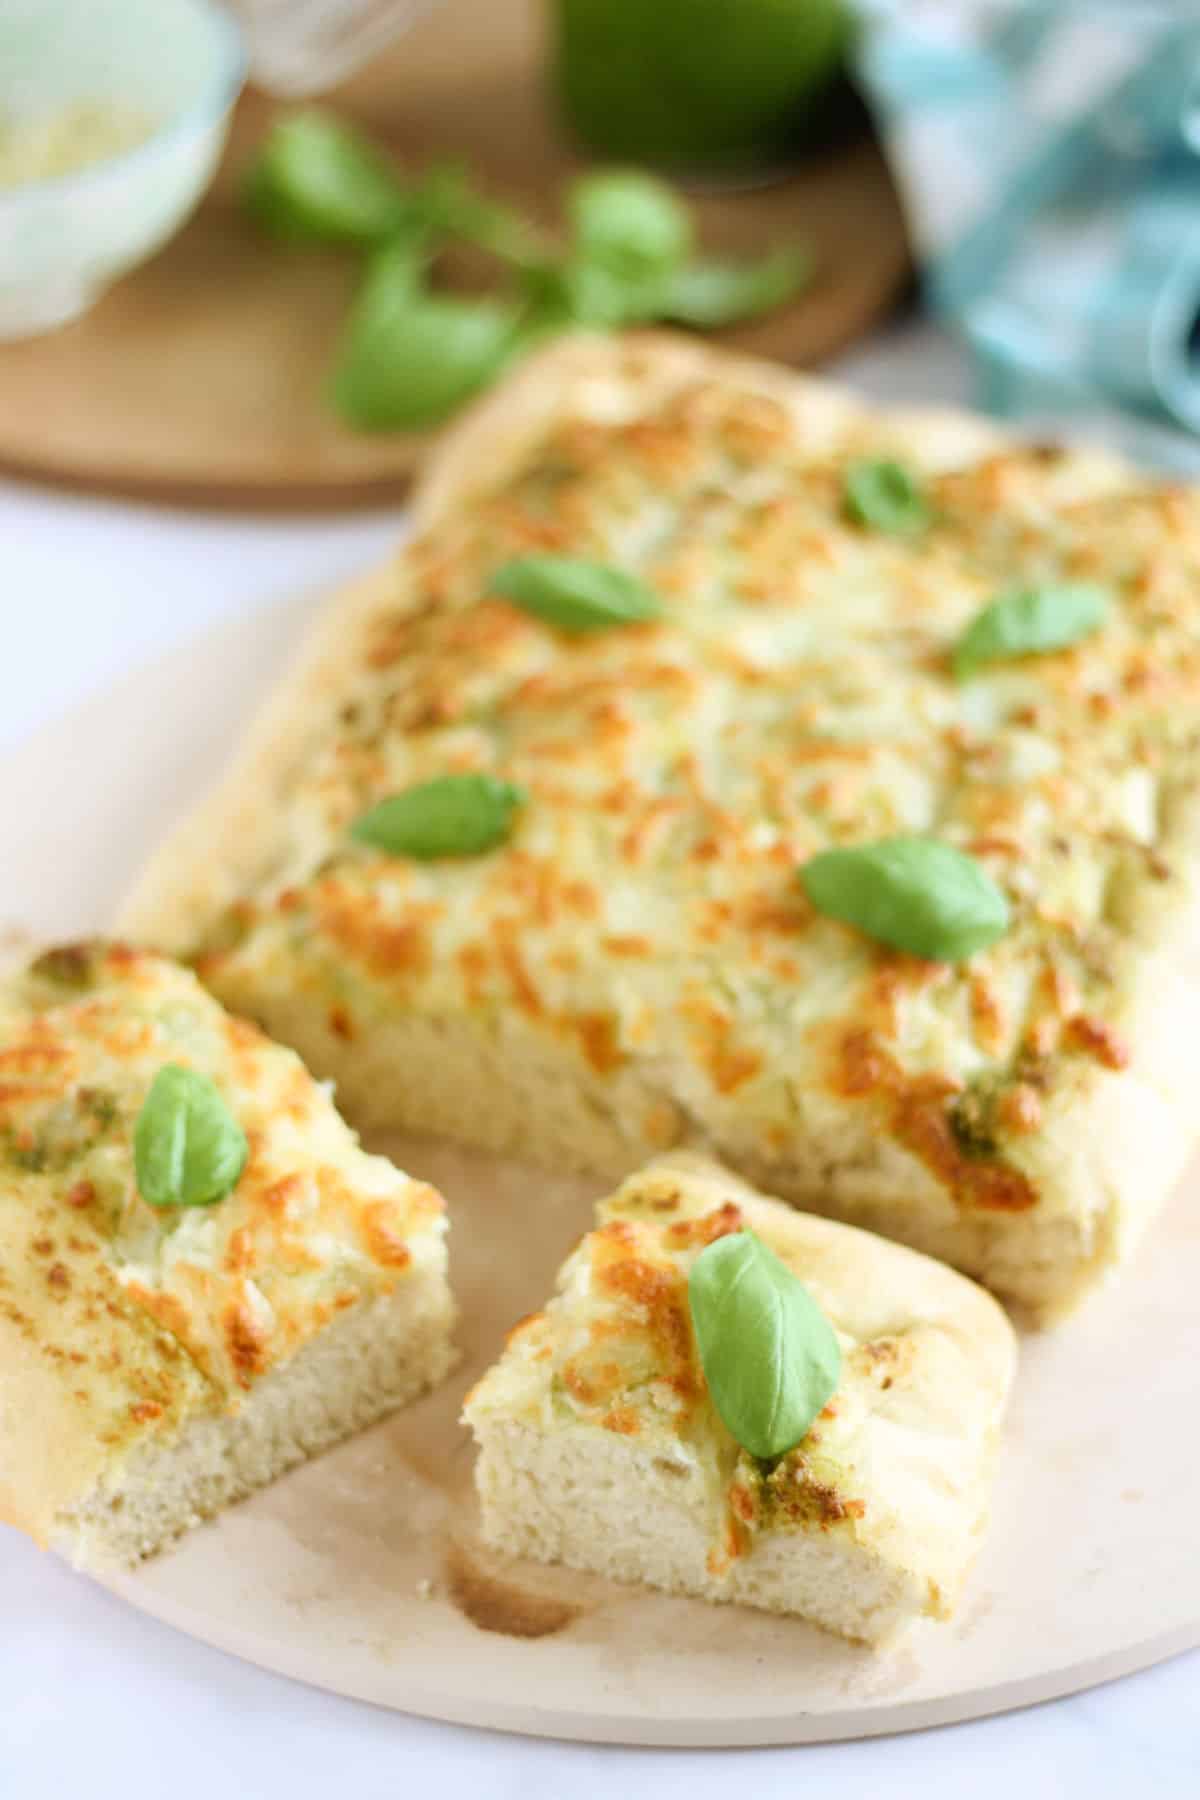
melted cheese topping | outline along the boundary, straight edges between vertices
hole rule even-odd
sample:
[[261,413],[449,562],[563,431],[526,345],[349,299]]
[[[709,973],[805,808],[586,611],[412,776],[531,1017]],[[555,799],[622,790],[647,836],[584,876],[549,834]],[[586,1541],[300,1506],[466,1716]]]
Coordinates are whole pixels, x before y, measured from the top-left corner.
[[[437,1014],[516,1010],[601,1075],[642,1059],[683,1110],[770,1159],[787,1150],[806,1105],[863,1110],[961,1206],[1019,1211],[1039,1197],[1021,1162],[1052,1090],[1129,1059],[1121,1021],[1145,906],[1179,888],[1183,812],[1200,776],[1200,500],[1149,484],[1091,498],[1054,451],[1022,450],[929,478],[933,524],[917,538],[892,537],[849,522],[841,504],[846,466],[884,441],[859,419],[831,449],[807,444],[780,403],[698,381],[648,415],[568,416],[504,484],[438,525],[397,567],[395,599],[368,620],[336,724],[284,799],[288,845],[282,863],[211,936],[200,966],[217,991],[251,1012],[264,994],[304,990],[344,1038],[396,1007]],[[967,964],[953,968],[888,952],[809,908],[794,872],[814,852],[900,832],[932,832],[978,857],[1012,900],[1012,931]],[[476,859],[417,865],[350,844],[349,822],[386,793],[450,770],[484,769],[524,785],[530,795],[509,845]],[[611,562],[639,574],[664,600],[662,623],[571,639],[488,594],[489,573],[508,555],[542,548]],[[964,685],[951,676],[951,651],[977,610],[1010,584],[1059,579],[1102,582],[1115,600],[1105,628],[1070,651],[994,665]]]
[[[444,1210],[439,1194],[359,1149],[328,1095],[291,1052],[272,1044],[247,1022],[227,1016],[188,972],[156,957],[98,943],[50,951],[0,996],[0,1306],[42,1355],[73,1370],[80,1402],[108,1407],[110,1439],[198,1404],[227,1404],[344,1311],[443,1261]],[[213,1078],[249,1138],[249,1161],[233,1193],[211,1207],[151,1208],[136,1192],[132,1131],[151,1080],[166,1061],[196,1069]]]

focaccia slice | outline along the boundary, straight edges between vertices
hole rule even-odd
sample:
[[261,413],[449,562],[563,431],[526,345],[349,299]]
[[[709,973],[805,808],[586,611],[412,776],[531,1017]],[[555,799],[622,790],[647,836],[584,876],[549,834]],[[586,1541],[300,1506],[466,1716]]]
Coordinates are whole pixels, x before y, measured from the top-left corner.
[[[444,443],[416,500],[417,536],[395,563],[334,603],[303,666],[280,692],[224,790],[153,866],[123,919],[128,932],[188,954],[217,994],[332,1075],[355,1123],[441,1131],[494,1149],[619,1177],[673,1143],[699,1144],[794,1203],[869,1227],[946,1259],[1044,1316],[1062,1311],[1125,1259],[1194,1142],[1195,887],[1200,831],[1200,500],[1088,454],[1003,444],[978,420],[880,415],[809,379],[667,339],[568,341],[533,361]],[[996,943],[953,966],[888,950],[811,908],[796,872],[815,853],[901,833],[934,835],[975,858],[1007,896],[1013,925]],[[390,793],[470,769],[516,784],[527,795],[507,842],[477,856],[419,863],[355,841],[353,822]],[[612,565],[650,585],[663,607],[659,622],[572,636],[491,591],[496,567],[513,555],[546,550]],[[956,680],[954,647],[984,605],[1015,586],[1056,581],[1099,583],[1113,599],[1104,628],[1056,653],[997,662]],[[847,476],[871,458],[897,459],[925,485],[922,529],[891,531],[864,524],[846,505]]]
[[[297,1057],[223,1011],[187,970],[117,944],[88,943],[51,950],[0,988],[0,1517],[87,1564],[138,1560],[196,1522],[437,1383],[453,1361],[443,1202],[435,1190],[366,1153]],[[234,1189],[214,1204],[154,1206],[137,1191],[134,1127],[154,1077],[168,1063],[210,1078],[246,1136],[249,1156]]]
[[[485,1539],[503,1551],[685,1593],[798,1615],[852,1639],[884,1644],[922,1616],[948,1617],[986,1525],[993,1459],[1015,1363],[1015,1335],[996,1302],[964,1278],[911,1251],[762,1197],[716,1165],[677,1155],[653,1164],[598,1207],[598,1225],[564,1263],[554,1299],[511,1332],[505,1352],[469,1395],[464,1414],[480,1446],[476,1473]],[[803,1282],[836,1330],[844,1358],[839,1387],[804,1439],[773,1465],[758,1461],[735,1442],[712,1406],[698,1355],[688,1303],[688,1272],[704,1245],[743,1227],[757,1232]]]

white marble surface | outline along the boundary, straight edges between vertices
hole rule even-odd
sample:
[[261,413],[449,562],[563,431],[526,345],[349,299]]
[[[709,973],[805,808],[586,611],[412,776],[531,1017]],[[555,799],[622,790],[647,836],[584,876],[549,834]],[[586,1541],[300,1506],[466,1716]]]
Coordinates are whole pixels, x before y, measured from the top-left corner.
[[[579,1800],[620,1792],[704,1800],[752,1785],[759,1794],[872,1795],[891,1800],[944,1791],[982,1800],[1123,1799],[1143,1791],[1159,1800],[1194,1800],[1200,1791],[1200,1652],[1093,1692],[1020,1713],[934,1732],[856,1744],[750,1752],[638,1752],[525,1741],[393,1715],[312,1691],[234,1661],[142,1617],[0,1527],[0,1800],[111,1800],[213,1800],[307,1799],[341,1790],[361,1800],[386,1800],[431,1783],[442,1798]],[[376,556],[395,534],[398,514],[381,512],[334,520],[276,520],[178,512],[56,495],[0,482],[0,750],[120,670],[194,634],[216,618],[335,580]],[[876,342],[842,371],[887,399],[964,399],[966,380],[956,355],[929,330],[906,330]]]

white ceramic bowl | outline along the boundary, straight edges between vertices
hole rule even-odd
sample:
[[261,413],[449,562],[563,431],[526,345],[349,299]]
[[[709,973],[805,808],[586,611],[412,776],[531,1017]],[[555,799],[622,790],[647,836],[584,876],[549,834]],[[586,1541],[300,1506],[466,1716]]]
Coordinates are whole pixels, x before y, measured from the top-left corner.
[[0,113],[7,119],[49,117],[78,102],[112,104],[154,120],[153,134],[136,146],[64,175],[0,189],[0,338],[32,335],[77,316],[116,278],[156,250],[193,210],[212,175],[227,133],[230,110],[243,80],[244,60],[238,29],[211,0],[3,0],[0,4]]

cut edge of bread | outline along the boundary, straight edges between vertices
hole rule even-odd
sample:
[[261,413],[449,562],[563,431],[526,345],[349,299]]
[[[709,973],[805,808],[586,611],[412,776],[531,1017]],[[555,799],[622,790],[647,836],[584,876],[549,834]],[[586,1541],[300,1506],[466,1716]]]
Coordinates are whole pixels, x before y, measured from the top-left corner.
[[711,1506],[702,1474],[656,1451],[599,1429],[547,1434],[524,1422],[482,1419],[474,1423],[479,1452],[476,1473],[485,1543],[504,1554],[594,1572],[618,1582],[646,1585],[667,1592],[795,1616],[856,1642],[882,1648],[923,1617],[946,1617],[957,1598],[929,1578],[887,1560],[844,1530],[777,1533],[719,1575],[710,1570]]
[[143,1440],[72,1506],[58,1511],[51,1530],[51,1544],[80,1567],[102,1570],[131,1565],[155,1554],[187,1530],[431,1389],[449,1373],[459,1356],[450,1339],[455,1310],[442,1274],[432,1272],[415,1296],[411,1283],[346,1313],[253,1387],[237,1411],[194,1415],[171,1441]]
[[[574,1170],[617,1183],[662,1152],[683,1147],[714,1156],[758,1188],[803,1210],[867,1230],[944,1262],[988,1287],[1034,1327],[1058,1323],[1125,1261],[1185,1164],[1195,1137],[1187,1111],[1139,1068],[1098,1079],[1082,1106],[1059,1114],[1037,1177],[1044,1200],[1028,1212],[969,1210],[958,1205],[908,1153],[862,1120],[831,1119],[809,1129],[803,1155],[764,1158],[757,1143],[698,1115],[667,1064],[635,1061],[602,1076],[517,1014],[489,1018],[409,1012],[383,1020],[349,1044],[301,994],[238,992],[217,984],[217,995],[236,1010],[251,1013],[271,1036],[293,1046],[316,1075],[336,1079],[340,1106],[364,1133],[408,1130],[439,1136],[542,1167]],[[1137,1034],[1138,1049],[1166,1061],[1178,1056],[1180,1014],[1194,990],[1179,982],[1174,999]],[[488,1095],[488,1105],[467,1107],[464,1096]]]

